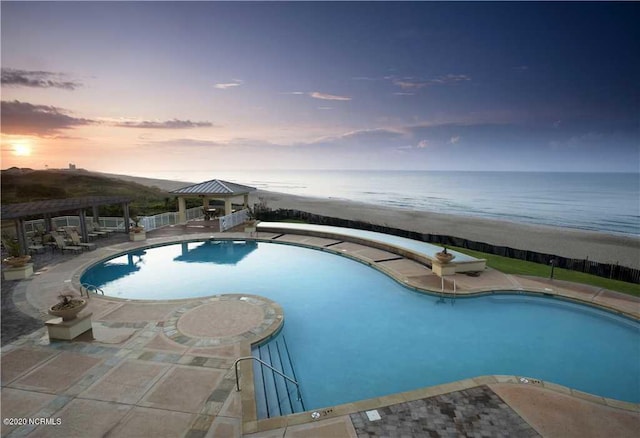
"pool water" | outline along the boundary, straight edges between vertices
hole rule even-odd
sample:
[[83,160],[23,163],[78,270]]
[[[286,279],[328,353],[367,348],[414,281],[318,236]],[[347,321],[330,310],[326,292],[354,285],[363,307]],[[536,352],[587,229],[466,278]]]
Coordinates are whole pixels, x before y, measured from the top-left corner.
[[308,410],[489,374],[521,375],[552,382],[601,396],[640,403],[640,323],[601,310],[556,299],[519,294],[495,295],[442,301],[438,297],[414,292],[368,266],[340,256],[306,248],[273,243],[205,241],[155,247],[112,258],[86,271],[81,281],[98,286],[111,296],[136,299],[179,299],[229,293],[250,293],[264,296],[279,303],[284,308],[285,324],[283,329]]

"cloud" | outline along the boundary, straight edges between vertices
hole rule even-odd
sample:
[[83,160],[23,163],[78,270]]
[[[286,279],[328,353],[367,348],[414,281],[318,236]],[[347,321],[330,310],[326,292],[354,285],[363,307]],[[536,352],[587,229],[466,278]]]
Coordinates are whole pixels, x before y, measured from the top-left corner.
[[2,68],[1,73],[1,81],[2,85],[19,87],[17,86],[40,88],[57,88],[69,90],[73,90],[83,85],[73,81],[63,80],[65,75],[61,73],[56,73],[44,71],[31,71],[8,68]]
[[450,144],[455,144],[459,142],[461,137],[459,136],[452,136],[449,141]]
[[314,92],[309,93],[309,94],[312,98],[324,100],[343,101],[348,101],[352,100],[351,97],[342,96],[323,93],[317,92],[318,91]]
[[161,129],[187,129],[213,126],[212,122],[193,122],[189,120],[184,120],[172,119],[174,120],[162,121],[127,121],[115,123],[112,125],[117,127],[132,128]]
[[405,90],[420,89],[425,87],[429,84],[426,82],[415,81],[407,80],[401,80],[397,79],[393,81],[393,84],[400,87],[401,89]]
[[280,94],[293,95],[306,95],[311,97],[315,99],[337,101],[349,101],[353,98],[346,96],[342,96],[323,93],[316,91],[311,92],[293,91],[288,92],[283,92]]
[[519,66],[513,67],[513,70],[520,72],[524,72],[528,70],[529,68],[529,67],[525,65],[521,65]]
[[431,86],[452,84],[472,80],[469,76],[461,74],[447,74],[440,77],[423,79],[418,78],[404,77],[406,78],[388,77],[388,79],[395,85],[399,87],[403,90],[416,90]]
[[320,107],[319,107],[316,109],[323,110],[332,110],[333,108],[334,107],[322,106]]
[[78,118],[68,115],[68,111],[53,106],[39,105],[34,105],[29,103],[16,101],[2,101],[1,105],[2,123],[1,127],[2,133],[11,134],[50,136],[58,134],[60,130],[96,123],[95,121],[82,118]]
[[239,79],[232,79],[232,82],[224,83],[216,83],[213,88],[224,90],[240,86],[245,82]]
[[421,149],[429,146],[429,144],[428,140],[424,139],[423,138],[416,146],[416,147]]
[[141,146],[160,147],[223,147],[228,145],[223,142],[209,140],[205,140],[189,138],[179,138],[177,139],[155,141],[151,140],[141,144]]

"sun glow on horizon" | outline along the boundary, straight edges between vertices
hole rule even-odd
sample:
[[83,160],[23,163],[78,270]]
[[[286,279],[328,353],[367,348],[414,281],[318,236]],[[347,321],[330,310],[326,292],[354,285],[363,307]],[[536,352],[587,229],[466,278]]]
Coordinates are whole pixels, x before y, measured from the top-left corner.
[[30,156],[32,152],[32,146],[30,141],[26,140],[15,140],[11,142],[12,153],[17,156]]

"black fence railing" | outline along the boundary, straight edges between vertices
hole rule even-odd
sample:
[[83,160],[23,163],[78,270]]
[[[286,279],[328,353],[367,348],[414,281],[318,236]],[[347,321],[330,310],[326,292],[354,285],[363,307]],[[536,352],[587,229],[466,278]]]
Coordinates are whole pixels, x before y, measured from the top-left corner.
[[426,242],[459,247],[491,254],[548,265],[554,260],[555,267],[592,274],[601,277],[632,283],[640,284],[640,270],[624,266],[596,262],[585,259],[572,259],[550,254],[489,244],[452,236],[419,233],[376,224],[319,215],[297,210],[283,209],[272,210],[268,209],[261,209],[257,214],[258,218],[265,221],[284,220],[300,220],[314,224],[338,226],[380,232],[409,238]]

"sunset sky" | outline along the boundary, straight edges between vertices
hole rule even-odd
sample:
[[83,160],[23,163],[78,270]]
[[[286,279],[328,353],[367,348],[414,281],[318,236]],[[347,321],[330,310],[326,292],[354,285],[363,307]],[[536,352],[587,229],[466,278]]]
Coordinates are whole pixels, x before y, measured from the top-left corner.
[[2,71],[2,169],[13,166],[39,168],[66,167],[69,162],[90,170],[151,176],[231,169],[364,169],[612,171],[638,172],[640,168],[640,3],[618,3],[465,3],[368,3],[68,2],[1,2]]

